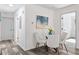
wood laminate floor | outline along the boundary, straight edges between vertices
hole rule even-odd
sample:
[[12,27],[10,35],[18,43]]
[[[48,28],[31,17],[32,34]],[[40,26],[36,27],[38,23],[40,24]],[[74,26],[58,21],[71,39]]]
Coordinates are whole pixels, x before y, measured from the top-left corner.
[[[21,50],[23,49],[21,48],[17,45],[11,41],[9,40],[5,41],[0,41],[0,55],[58,55],[58,53],[55,53],[51,51],[47,52],[45,49],[45,47],[41,47],[29,50],[25,51]],[[65,49],[61,49],[60,47],[59,52],[60,52],[59,55],[79,55],[79,50],[78,49],[74,49],[70,48],[68,50],[68,54]]]

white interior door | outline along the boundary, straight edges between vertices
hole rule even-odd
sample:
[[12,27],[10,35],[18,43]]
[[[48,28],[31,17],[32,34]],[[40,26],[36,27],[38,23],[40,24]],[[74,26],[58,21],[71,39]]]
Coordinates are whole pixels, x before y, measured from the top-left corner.
[[0,42],[1,40],[1,20],[0,22]]

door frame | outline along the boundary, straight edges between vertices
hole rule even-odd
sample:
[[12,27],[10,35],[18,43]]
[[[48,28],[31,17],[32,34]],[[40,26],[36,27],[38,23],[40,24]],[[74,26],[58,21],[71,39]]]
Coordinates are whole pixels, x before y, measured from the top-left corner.
[[71,11],[67,12],[64,12],[60,14],[60,38],[61,36],[61,16],[65,14],[74,13],[75,13],[75,37],[76,39],[75,48],[77,48],[77,11]]

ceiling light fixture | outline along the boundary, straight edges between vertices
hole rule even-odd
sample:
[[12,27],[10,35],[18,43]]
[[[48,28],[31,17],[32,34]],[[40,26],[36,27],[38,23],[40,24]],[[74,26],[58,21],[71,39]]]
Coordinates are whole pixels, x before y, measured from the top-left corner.
[[10,7],[13,7],[13,4],[9,4]]

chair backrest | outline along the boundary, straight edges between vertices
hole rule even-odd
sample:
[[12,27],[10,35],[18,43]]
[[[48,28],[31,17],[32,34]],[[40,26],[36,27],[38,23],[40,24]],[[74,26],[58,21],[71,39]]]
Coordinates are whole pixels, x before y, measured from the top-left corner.
[[34,36],[35,34],[35,40],[40,43],[45,40],[45,37],[43,32],[38,32],[40,31],[36,32],[35,32]]
[[68,33],[64,32],[61,32],[61,35],[60,42],[65,40],[67,36]]

